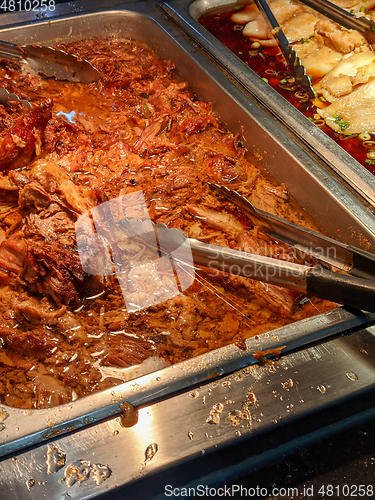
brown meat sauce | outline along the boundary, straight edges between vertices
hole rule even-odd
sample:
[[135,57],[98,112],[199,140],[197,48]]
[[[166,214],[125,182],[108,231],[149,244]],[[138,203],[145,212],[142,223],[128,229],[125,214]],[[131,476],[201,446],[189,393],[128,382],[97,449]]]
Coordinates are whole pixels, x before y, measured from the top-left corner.
[[[228,202],[210,191],[205,182],[216,182],[237,190],[261,209],[309,227],[306,217],[290,201],[284,186],[277,186],[248,161],[241,139],[223,128],[212,113],[211,104],[199,101],[174,74],[172,62],[160,60],[146,45],[126,39],[102,37],[58,46],[89,61],[101,71],[101,81],[87,85],[56,81],[22,73],[14,62],[0,60],[0,85],[34,103],[33,111],[0,107],[0,288],[0,402],[22,408],[39,408],[53,406],[120,383],[119,371],[152,358],[174,363],[231,343],[242,346],[244,339],[333,308],[334,304],[245,278],[197,267],[194,282],[183,294],[136,312],[128,313],[116,275],[92,276],[83,271],[77,249],[75,225],[78,218],[94,207],[116,197],[143,190],[151,219],[185,231],[188,235],[202,241],[298,262],[305,261],[284,245],[272,240]],[[135,241],[126,241],[127,252],[135,261],[148,256],[149,250]]]

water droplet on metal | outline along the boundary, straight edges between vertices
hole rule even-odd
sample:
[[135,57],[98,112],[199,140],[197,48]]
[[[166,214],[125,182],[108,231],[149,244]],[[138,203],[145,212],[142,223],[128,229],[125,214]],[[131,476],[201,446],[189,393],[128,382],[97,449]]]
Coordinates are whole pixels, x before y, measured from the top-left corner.
[[241,437],[241,432],[238,430],[235,431],[235,436],[239,437],[240,435]]
[[4,430],[6,427],[6,425],[2,423],[0,423],[0,431]]
[[361,348],[359,348],[358,351],[362,354],[368,355],[368,353],[365,349]]
[[114,430],[112,433],[113,436],[115,436],[119,434],[119,430]]
[[354,381],[358,380],[358,377],[356,373],[352,372],[348,372],[347,374],[346,372],[346,376],[349,380]]
[[205,454],[205,450],[203,450],[205,449],[201,450],[201,454],[204,455]]
[[225,387],[229,388],[231,386],[231,382],[229,381],[224,381],[222,384],[223,387]]
[[197,398],[199,396],[199,392],[197,390],[193,390],[189,392],[189,395],[193,398]]
[[145,463],[146,463],[152,460],[157,452],[158,450],[158,446],[156,443],[152,443],[146,448],[145,453]]
[[34,479],[30,479],[26,481],[25,484],[28,490],[30,491],[30,489],[35,485],[35,481]]
[[194,437],[194,435],[192,431],[189,431],[187,434],[190,440],[192,440]]
[[318,385],[316,388],[318,392],[322,393],[320,394],[325,394],[327,390],[325,386],[323,385]]
[[206,396],[202,396],[202,403],[205,404],[206,402]]
[[47,466],[47,474],[55,473],[59,470],[65,466],[66,458],[66,453],[61,449],[57,443],[52,443],[47,445],[47,458],[46,462]]
[[96,484],[99,485],[107,479],[109,478],[112,473],[111,469],[106,465],[98,464],[94,464],[92,467],[92,476]]
[[156,377],[156,381],[160,381],[161,379],[161,377]]
[[122,413],[120,419],[120,424],[124,427],[131,427],[138,423],[138,410],[132,406],[129,402],[125,401],[125,402],[119,405],[119,407],[122,411]]

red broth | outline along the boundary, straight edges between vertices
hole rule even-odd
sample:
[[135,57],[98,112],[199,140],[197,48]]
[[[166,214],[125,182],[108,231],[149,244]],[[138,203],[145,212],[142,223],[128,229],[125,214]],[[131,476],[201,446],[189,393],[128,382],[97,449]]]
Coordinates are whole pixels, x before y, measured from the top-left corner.
[[[298,86],[288,81],[291,77],[286,64],[277,47],[268,48],[264,47],[252,48],[253,41],[242,35],[242,29],[231,20],[231,15],[246,4],[212,9],[200,16],[199,22],[211,33],[240,58],[243,62],[264,79],[280,94],[312,121],[317,112],[316,106],[312,103]],[[326,125],[320,125],[322,121],[317,121],[320,128],[370,172],[375,174],[375,151],[373,160],[367,156],[372,150],[371,142],[375,139],[373,134],[370,141],[365,141],[364,145],[358,134],[348,135],[336,133]],[[373,148],[375,149],[375,142]]]

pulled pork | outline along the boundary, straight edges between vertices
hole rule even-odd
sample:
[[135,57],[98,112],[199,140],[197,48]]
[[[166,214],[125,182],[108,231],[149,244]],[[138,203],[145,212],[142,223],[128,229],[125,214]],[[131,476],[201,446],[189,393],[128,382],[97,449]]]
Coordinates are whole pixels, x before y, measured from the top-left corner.
[[[206,269],[195,269],[195,278],[188,289],[142,310],[131,311],[126,307],[119,281],[111,267],[98,275],[90,273],[82,262],[77,245],[76,226],[78,219],[109,200],[142,190],[151,220],[185,231],[188,235],[203,241],[303,263],[301,258],[263,233],[252,220],[240,216],[235,207],[210,191],[205,181],[217,182],[237,190],[260,208],[294,222],[308,226],[303,214],[291,207],[285,187],[271,182],[246,159],[246,152],[239,139],[223,128],[212,113],[211,104],[197,100],[185,84],[176,78],[171,61],[162,61],[144,44],[121,38],[100,38],[58,45],[62,49],[90,61],[101,73],[102,79],[89,85],[50,80],[22,74],[15,62],[1,60],[0,85],[33,103],[33,111],[0,107],[0,338],[0,402],[22,408],[37,408],[57,405],[121,382],[125,370],[152,357],[173,363],[233,342],[243,345],[243,339],[332,308],[333,304],[313,298],[302,301],[300,295],[278,287]],[[132,277],[155,274],[150,249],[135,240],[124,242],[124,249],[136,265],[131,269]],[[134,301],[139,300],[139,290],[132,288],[130,293]],[[104,367],[113,367],[110,377]]]

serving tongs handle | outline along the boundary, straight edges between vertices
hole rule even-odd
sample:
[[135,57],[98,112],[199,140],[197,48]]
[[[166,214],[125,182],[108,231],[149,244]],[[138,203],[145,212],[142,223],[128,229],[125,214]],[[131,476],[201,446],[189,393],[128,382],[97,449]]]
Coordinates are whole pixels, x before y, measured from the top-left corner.
[[357,309],[375,312],[375,280],[368,280],[330,271],[320,267],[311,267],[239,251],[228,248],[204,243],[194,239],[188,239],[195,264],[261,281],[280,286]]
[[263,15],[271,28],[272,32],[278,43],[280,49],[286,61],[290,71],[301,88],[307,93],[310,98],[315,98],[315,94],[311,84],[310,78],[306,74],[305,69],[293,48],[290,45],[285,35],[272,12],[267,3],[266,0],[254,0],[259,10]]
[[346,28],[356,30],[363,34],[370,44],[375,44],[375,23],[374,21],[363,16],[359,17],[359,18],[327,0],[301,0],[301,2]]
[[[236,250],[231,248],[208,244],[192,238],[186,238],[183,233],[176,228],[169,228],[162,224],[152,224],[156,233],[160,251],[169,253],[175,260],[188,265],[192,263],[227,273],[241,276],[283,287],[355,308],[375,312],[375,280],[369,280],[350,276],[333,272],[320,267],[312,267]],[[152,243],[152,233],[145,232],[140,236],[145,242]],[[139,230],[135,236],[139,239]]]

